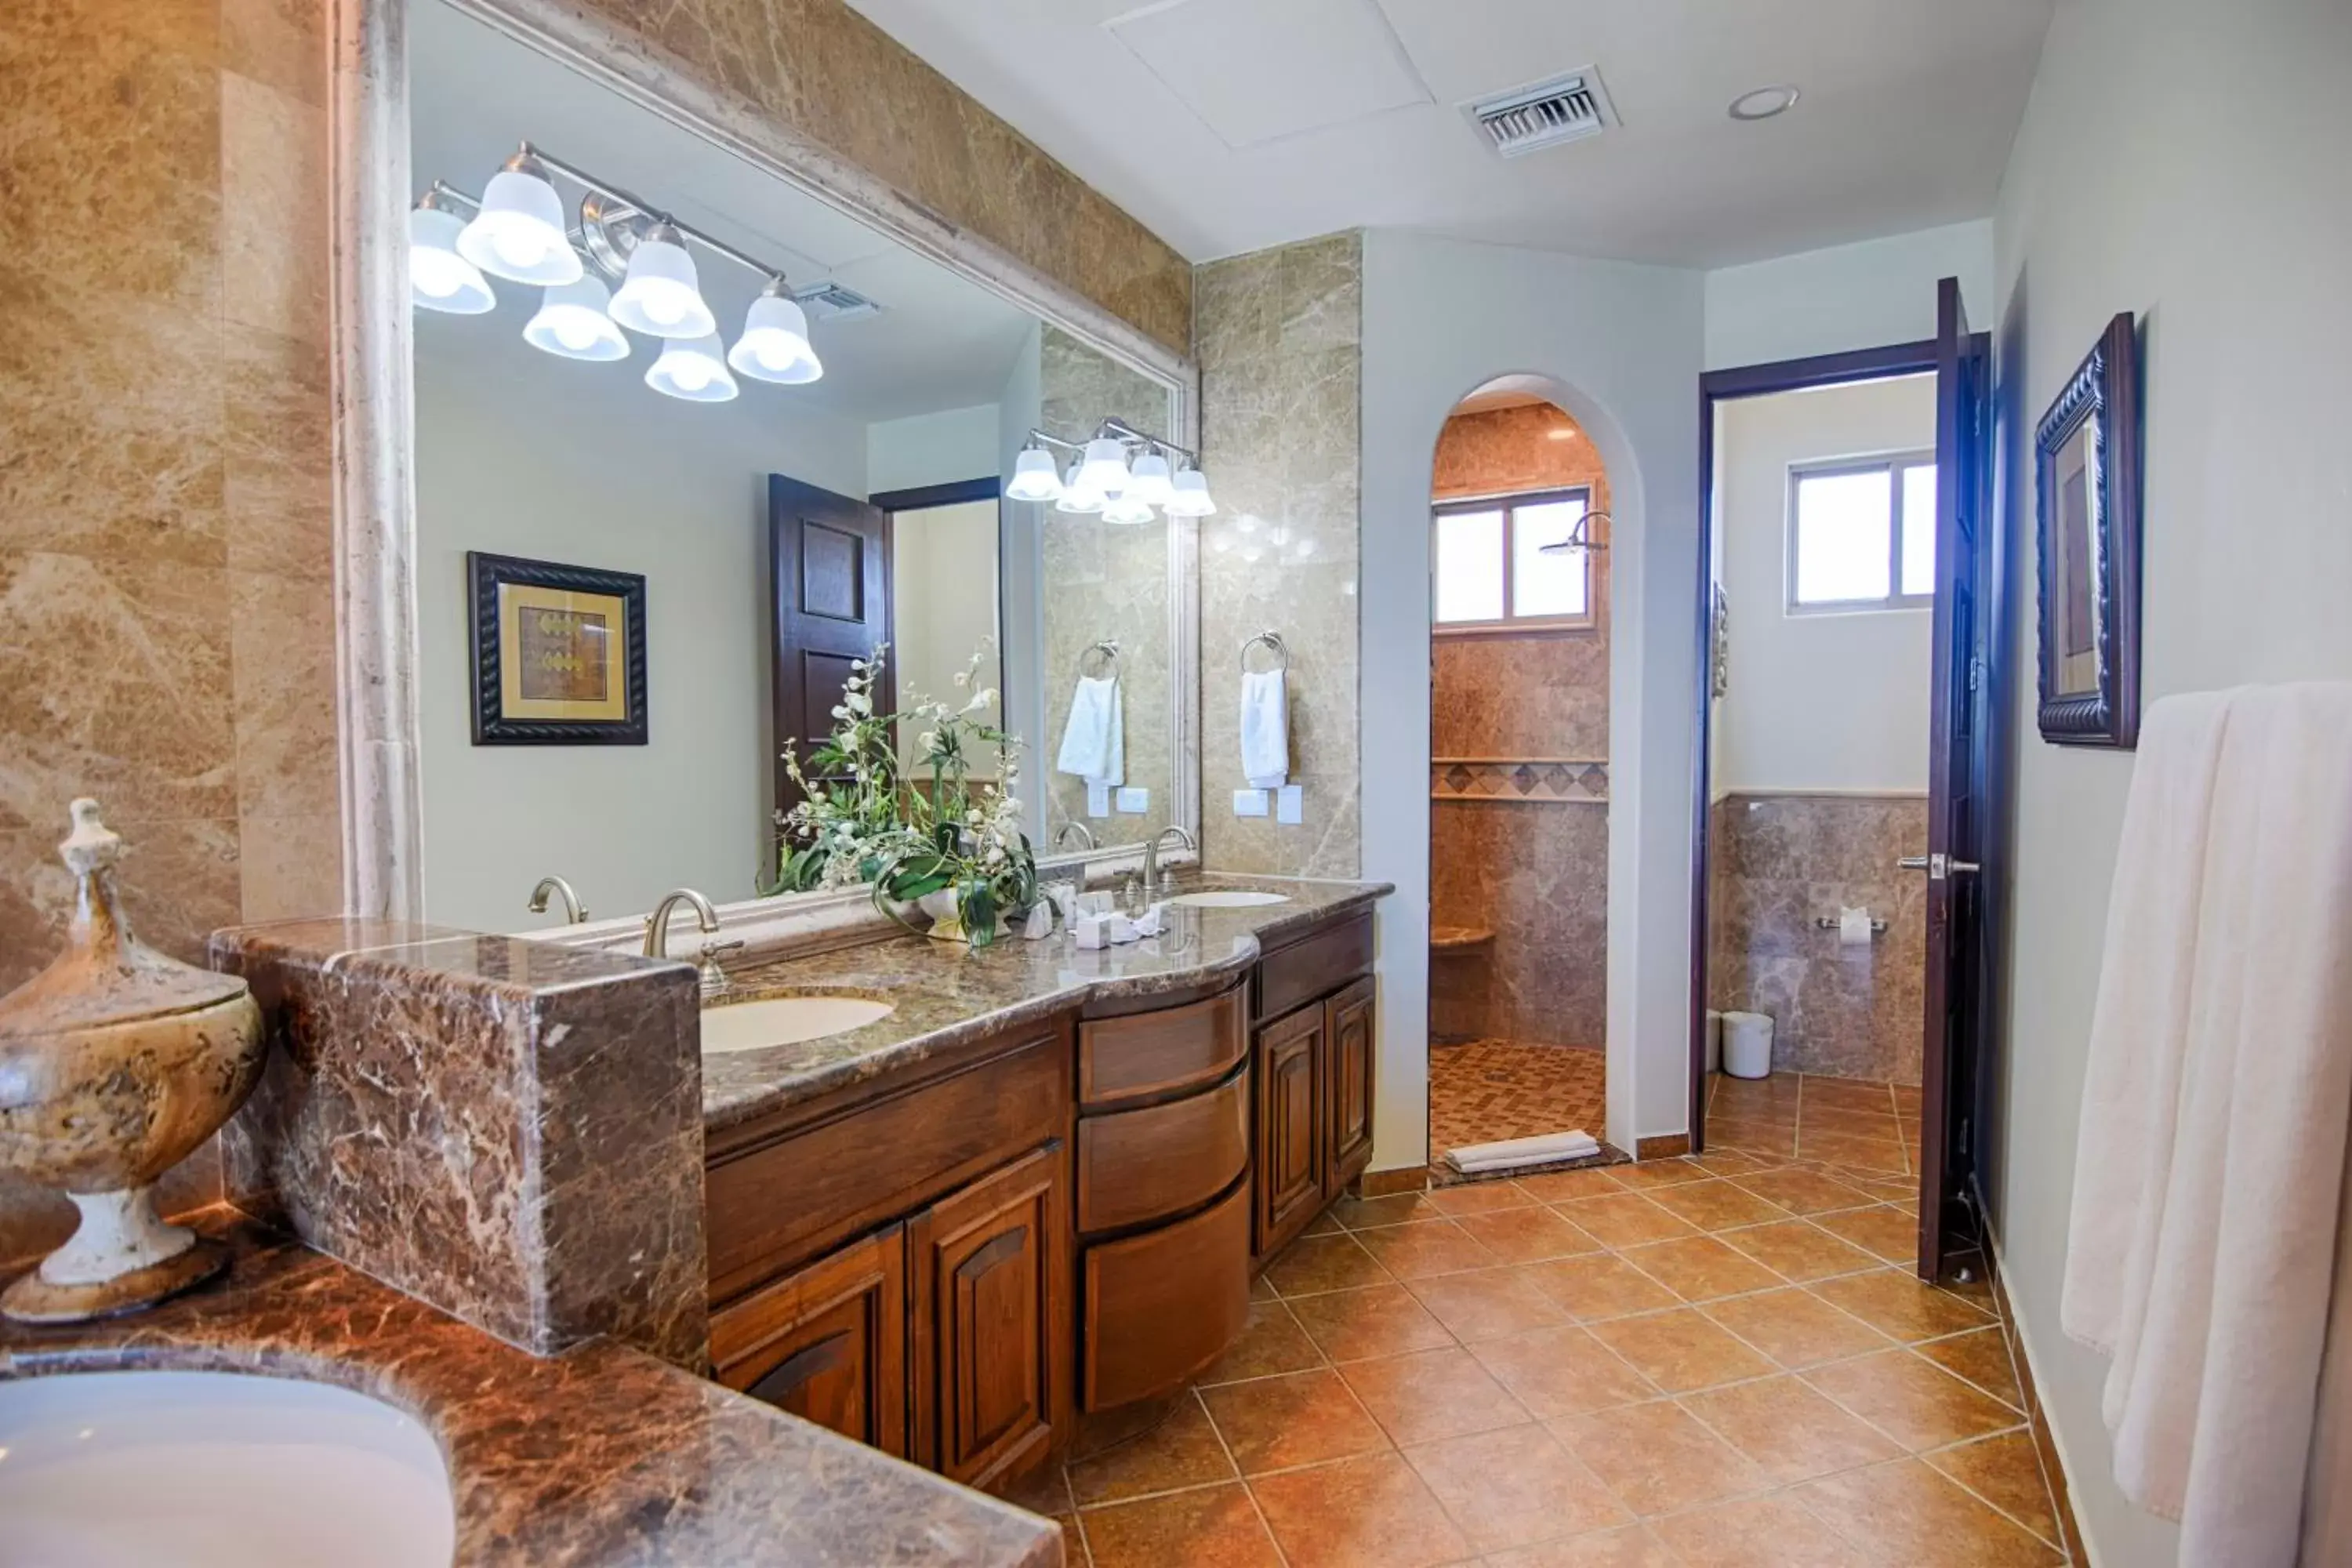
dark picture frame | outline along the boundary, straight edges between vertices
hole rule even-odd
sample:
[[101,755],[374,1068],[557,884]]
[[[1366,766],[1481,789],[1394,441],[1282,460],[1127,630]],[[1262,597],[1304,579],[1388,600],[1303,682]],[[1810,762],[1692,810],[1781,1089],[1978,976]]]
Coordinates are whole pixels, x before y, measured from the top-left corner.
[[646,578],[636,574],[468,551],[473,742],[477,745],[645,745],[648,741]]
[[2140,704],[2141,437],[2137,326],[2131,312],[2116,314],[2037,426],[2035,447],[2036,552],[2039,594],[2038,726],[2043,741],[2059,744],[2130,749],[2136,746]]

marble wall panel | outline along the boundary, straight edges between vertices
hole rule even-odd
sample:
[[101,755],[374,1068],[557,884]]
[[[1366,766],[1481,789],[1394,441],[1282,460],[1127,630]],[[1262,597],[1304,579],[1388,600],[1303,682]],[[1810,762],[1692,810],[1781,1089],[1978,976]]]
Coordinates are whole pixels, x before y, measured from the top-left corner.
[[1517,1042],[1601,1048],[1606,1038],[1607,868],[1608,806],[1604,804],[1447,800],[1432,803],[1432,924],[1491,931],[1494,940],[1486,962],[1485,1025],[1465,1032]]
[[[1205,265],[1196,277],[1195,349],[1201,365],[1203,459],[1221,512],[1203,523],[1201,574],[1203,844],[1206,864],[1223,870],[1351,878],[1360,867],[1358,603],[1362,237],[1352,232]],[[1297,826],[1232,815],[1232,793],[1244,785],[1238,746],[1239,652],[1245,638],[1271,628],[1288,644],[1292,782],[1303,785],[1305,822]]]
[[[1763,1012],[1775,1018],[1774,1068],[1918,1084],[1924,1028],[1925,879],[1895,867],[1897,858],[1926,852],[1927,805],[1923,797],[1733,794],[1710,809],[1709,1006]],[[1868,948],[1849,948],[1814,922],[1848,906],[1864,906],[1889,926]]]
[[230,929],[213,937],[213,962],[251,980],[271,1032],[273,1054],[255,1098],[224,1132],[226,1194],[242,1209],[287,1223],[310,1244],[533,1353],[547,1354],[604,1332],[688,1366],[700,1364],[706,1338],[700,1086],[696,978],[687,967],[493,936],[340,919]]

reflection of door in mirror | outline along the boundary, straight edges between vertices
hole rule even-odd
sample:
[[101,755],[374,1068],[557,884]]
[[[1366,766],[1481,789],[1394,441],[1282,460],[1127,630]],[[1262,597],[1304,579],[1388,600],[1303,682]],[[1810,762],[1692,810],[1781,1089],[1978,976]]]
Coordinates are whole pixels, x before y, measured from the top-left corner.
[[[997,694],[979,718],[992,725],[1003,724],[1004,664],[1000,620],[1000,480],[991,476],[968,482],[877,494],[872,500],[888,513],[891,526],[893,629],[890,662],[899,710],[908,711],[928,700],[960,710],[982,689]],[[909,724],[898,735],[903,776],[919,784],[929,776],[920,743],[925,726]],[[992,753],[971,757],[972,781],[995,781],[1001,770]]]
[[[891,519],[880,508],[779,475],[771,475],[769,530],[774,608],[773,722],[779,755],[774,773],[774,810],[785,813],[802,798],[784,768],[781,753],[791,744],[813,784],[824,777],[808,766],[812,751],[834,728],[833,711],[840,703],[854,664],[892,639]],[[893,668],[887,661],[873,697],[878,711],[893,711]]]

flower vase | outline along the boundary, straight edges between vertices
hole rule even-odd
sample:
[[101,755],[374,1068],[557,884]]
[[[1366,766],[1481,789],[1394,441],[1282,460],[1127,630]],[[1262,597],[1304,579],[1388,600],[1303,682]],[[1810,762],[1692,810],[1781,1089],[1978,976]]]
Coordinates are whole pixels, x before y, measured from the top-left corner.
[[959,894],[950,887],[924,895],[916,901],[917,907],[933,921],[927,933],[932,939],[946,942],[964,942],[968,940],[962,920]]

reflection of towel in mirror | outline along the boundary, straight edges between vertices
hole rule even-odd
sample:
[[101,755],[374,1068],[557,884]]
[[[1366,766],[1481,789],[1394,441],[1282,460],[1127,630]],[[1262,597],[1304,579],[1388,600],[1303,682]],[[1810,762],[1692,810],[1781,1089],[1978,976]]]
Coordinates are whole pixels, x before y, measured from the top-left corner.
[[1115,788],[1124,784],[1122,696],[1118,678],[1080,677],[1076,685],[1056,763],[1058,771],[1084,778],[1087,782]]
[[1286,782],[1289,769],[1286,674],[1285,670],[1244,671],[1240,704],[1240,742],[1244,774],[1252,789],[1278,788]]

